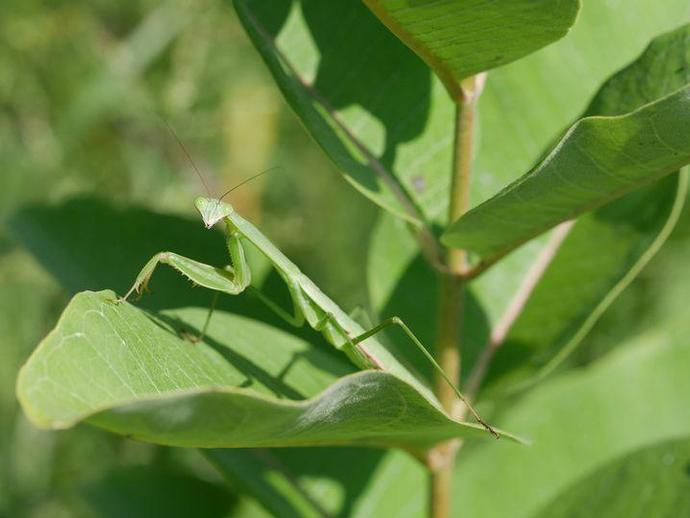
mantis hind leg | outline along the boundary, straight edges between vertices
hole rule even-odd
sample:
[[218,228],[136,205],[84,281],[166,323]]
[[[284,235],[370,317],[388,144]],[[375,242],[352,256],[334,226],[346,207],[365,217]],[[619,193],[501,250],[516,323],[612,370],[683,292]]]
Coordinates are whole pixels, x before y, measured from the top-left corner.
[[478,422],[497,438],[499,438],[498,433],[487,423],[483,419],[470,403],[463,395],[441,367],[416,336],[404,322],[399,317],[395,316],[385,320],[378,325],[356,337],[350,339],[353,344],[357,344],[378,333],[388,327],[393,326],[399,326],[427,359],[438,373],[453,390],[457,396],[465,405]]

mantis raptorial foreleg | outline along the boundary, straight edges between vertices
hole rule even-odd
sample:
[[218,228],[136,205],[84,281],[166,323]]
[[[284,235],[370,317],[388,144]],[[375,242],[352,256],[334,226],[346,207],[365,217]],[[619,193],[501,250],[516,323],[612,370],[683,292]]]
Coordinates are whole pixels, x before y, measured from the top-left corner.
[[159,263],[168,264],[188,278],[194,283],[202,285],[215,291],[205,322],[201,331],[198,335],[189,335],[188,338],[195,343],[203,340],[209,326],[213,312],[216,306],[219,292],[238,294],[246,289],[251,281],[251,272],[246,260],[240,234],[236,232],[231,232],[226,241],[227,247],[234,266],[221,269],[193,260],[172,252],[161,252],[152,257],[141,270],[131,288],[123,298],[124,301],[135,292],[140,293],[146,289],[151,276]]
[[251,281],[250,267],[247,263],[239,234],[232,233],[227,240],[227,245],[233,265],[223,269],[193,260],[172,252],[161,252],[152,257],[141,270],[131,288],[122,299],[126,301],[134,292],[141,293],[147,286],[153,272],[159,263],[168,264],[196,284],[214,290],[235,295],[240,293],[248,287]]

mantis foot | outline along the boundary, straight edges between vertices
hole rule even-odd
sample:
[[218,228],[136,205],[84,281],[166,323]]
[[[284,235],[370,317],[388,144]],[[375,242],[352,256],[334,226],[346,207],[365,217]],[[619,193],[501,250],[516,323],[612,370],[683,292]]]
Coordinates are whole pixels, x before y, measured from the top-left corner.
[[205,337],[204,334],[198,334],[182,329],[178,333],[181,338],[193,344],[196,344],[203,341]]

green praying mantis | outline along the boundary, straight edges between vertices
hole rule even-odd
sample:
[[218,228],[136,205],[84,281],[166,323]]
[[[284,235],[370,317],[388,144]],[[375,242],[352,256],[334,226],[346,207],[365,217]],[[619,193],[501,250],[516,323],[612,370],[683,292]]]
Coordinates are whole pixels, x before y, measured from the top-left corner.
[[[483,420],[454,384],[421,342],[401,319],[394,316],[367,330],[362,327],[323,292],[258,229],[239,215],[229,203],[221,201],[228,192],[219,198],[199,197],[195,199],[195,206],[201,217],[206,228],[210,229],[219,222],[223,222],[227,231],[226,239],[231,265],[221,268],[202,263],[172,252],[160,252],[149,260],[138,275],[131,289],[121,300],[126,300],[135,292],[140,293],[147,285],[157,265],[161,263],[169,265],[194,283],[219,293],[238,295],[246,290],[254,293],[273,311],[292,325],[300,328],[306,322],[311,328],[321,333],[330,344],[347,355],[358,368],[384,370],[406,381],[419,390],[430,401],[438,407],[438,403],[429,389],[412,370],[393,355],[374,335],[391,326],[399,326],[441,376],[450,386],[480,424],[498,439],[499,434]],[[267,258],[286,284],[292,303],[292,313],[288,312],[251,285],[251,270],[245,256],[243,239],[252,244]],[[205,335],[215,304],[215,296],[200,336]],[[200,172],[194,167],[197,173],[206,185]]]

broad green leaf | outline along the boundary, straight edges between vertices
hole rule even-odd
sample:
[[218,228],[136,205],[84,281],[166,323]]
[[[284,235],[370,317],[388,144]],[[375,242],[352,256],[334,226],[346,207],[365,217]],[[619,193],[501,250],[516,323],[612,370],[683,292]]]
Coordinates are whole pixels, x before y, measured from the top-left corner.
[[[222,264],[227,260],[220,236],[204,230],[198,223],[177,217],[165,216],[141,209],[117,209],[108,204],[94,200],[72,200],[66,204],[50,207],[26,209],[14,218],[13,233],[35,253],[42,264],[72,291],[88,286],[118,286],[121,294],[128,288],[137,272],[152,253],[161,249],[182,250],[194,257],[202,257],[217,264]],[[140,302],[151,308],[174,307],[184,304],[208,305],[207,293],[203,290],[193,290],[177,276],[163,269],[155,275],[151,283],[152,294],[147,293]],[[225,297],[225,302],[239,301],[230,308],[256,318],[265,318],[261,312],[247,311],[252,299]],[[349,463],[354,471],[373,469],[370,462],[363,464],[358,461],[369,457],[375,450],[355,451],[358,459],[357,465]],[[299,449],[299,462],[280,453],[281,460],[294,469],[294,464],[305,465],[305,457],[312,456],[305,449]],[[251,458],[241,473],[236,473],[235,479],[252,479]],[[351,487],[342,476],[338,481],[346,486],[348,495],[360,490]],[[313,344],[320,337],[312,332],[306,335]],[[268,282],[261,288],[278,295]],[[330,355],[339,355],[329,346],[322,350]],[[68,272],[77,272],[78,276],[71,276]],[[321,464],[314,462],[314,471]],[[348,456],[349,450],[343,450],[343,455]],[[70,228],[79,230],[70,233]],[[290,327],[291,335],[296,331]]]
[[688,182],[685,174],[669,177],[651,186],[636,191],[579,219],[562,244],[495,356],[487,373],[486,384],[488,390],[510,390],[537,382],[558,367],[581,342],[612,303],[650,261],[664,244],[675,225],[685,204]]
[[505,64],[520,58],[564,36],[575,21],[579,7],[579,0],[534,2],[530,0],[513,0],[509,2],[494,2],[483,0],[447,0],[439,2],[428,1],[416,2],[408,0],[364,0],[367,5],[389,29],[425,60],[436,73],[454,98],[460,97],[459,83],[464,78]]
[[572,126],[561,140],[538,166],[495,196],[450,225],[442,239],[447,245],[471,250],[489,261],[503,255],[524,242],[553,226],[602,205],[667,174],[690,162],[690,141],[687,137],[690,118],[690,47],[688,43],[689,25],[657,38],[634,64],[622,71],[603,86],[585,117]]
[[79,293],[67,307],[56,329],[44,340],[21,371],[18,381],[18,395],[27,416],[39,427],[66,428],[84,420],[103,428],[149,442],[188,447],[240,447],[338,444],[392,445],[418,449],[451,437],[485,437],[487,432],[479,425],[453,421],[405,382],[383,371],[365,371],[338,379],[349,367],[313,349],[307,343],[257,322],[222,313],[214,316],[205,344],[192,345],[179,336],[183,332],[197,332],[204,320],[206,311],[194,309],[156,317],[118,300],[113,292]]
[[531,168],[559,134],[585,112],[594,94],[612,74],[637,58],[653,38],[677,27],[681,20],[690,20],[690,7],[685,0],[666,0],[663,9],[659,9],[656,0],[629,0],[624,3],[608,2],[584,2],[577,22],[566,37],[534,54],[495,70],[489,74],[479,105],[479,133],[473,172],[472,201],[474,206],[487,199]]
[[536,516],[545,518],[605,516],[610,517],[650,516],[671,518],[690,515],[690,438],[683,438],[652,445],[624,456],[587,475],[560,494]]
[[392,34],[362,3],[345,0],[299,2],[288,0],[269,2],[254,2],[235,0],[234,4],[241,21],[289,103],[310,133],[351,183],[374,202],[399,217],[415,222],[432,219],[443,212],[445,201],[442,192],[447,186],[450,164],[454,106],[440,82],[434,78],[425,63]]
[[690,141],[686,137],[690,128],[690,88],[683,88],[676,93],[624,116],[612,117],[589,117],[577,122],[543,162],[527,176],[515,183],[450,226],[443,239],[448,246],[467,249],[491,260],[501,256],[538,234],[554,226],[607,203],[674,171],[690,162]]

